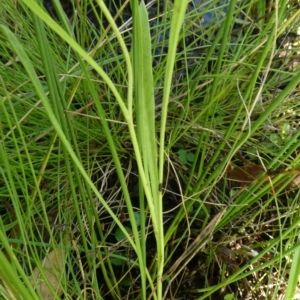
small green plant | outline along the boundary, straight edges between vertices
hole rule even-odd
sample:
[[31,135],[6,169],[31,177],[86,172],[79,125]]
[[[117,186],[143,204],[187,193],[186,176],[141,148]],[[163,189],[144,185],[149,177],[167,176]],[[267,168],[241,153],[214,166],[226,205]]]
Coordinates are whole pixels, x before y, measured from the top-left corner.
[[187,150],[183,149],[179,149],[178,153],[178,157],[179,159],[183,164],[192,163],[194,162],[195,156],[192,152],[188,152]]
[[[119,228],[117,228],[115,233],[115,237],[118,242],[120,242],[122,240],[126,237],[123,231]],[[132,231],[129,227],[125,226],[124,227],[125,229],[128,234],[132,234]]]
[[234,294],[232,293],[230,294],[226,294],[228,295],[224,296],[224,300],[233,300],[234,298]]

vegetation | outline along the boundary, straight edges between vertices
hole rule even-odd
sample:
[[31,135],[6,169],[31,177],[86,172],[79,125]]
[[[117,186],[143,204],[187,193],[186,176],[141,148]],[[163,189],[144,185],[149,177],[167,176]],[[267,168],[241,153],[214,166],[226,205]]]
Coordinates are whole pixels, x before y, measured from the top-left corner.
[[98,0],[65,2],[56,0],[52,3],[30,0],[3,0],[0,5],[0,211],[0,299],[293,299],[298,291],[299,261],[299,189],[300,177],[299,82],[299,5],[297,1],[212,1],[206,5],[185,0],[165,1],[102,1]]

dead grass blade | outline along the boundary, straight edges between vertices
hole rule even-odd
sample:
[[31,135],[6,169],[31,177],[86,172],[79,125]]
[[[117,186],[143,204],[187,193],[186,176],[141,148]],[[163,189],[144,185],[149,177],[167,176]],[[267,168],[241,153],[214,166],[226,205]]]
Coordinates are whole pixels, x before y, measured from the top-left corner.
[[203,249],[208,242],[212,239],[212,235],[216,227],[224,215],[228,207],[226,207],[214,217],[207,226],[192,243],[186,250],[182,255],[165,274],[161,280],[165,280],[171,277],[168,287],[166,290],[165,295],[169,289],[170,285],[185,267],[197,253]]
[[[63,273],[64,273],[64,262],[66,250],[62,249],[55,249],[47,255],[43,261],[42,271],[37,267],[34,269],[31,280],[30,280],[33,287],[38,290],[40,295],[42,299],[47,300],[53,300],[53,289],[55,292],[56,296],[60,297],[63,293],[63,288],[61,283],[65,281]],[[44,278],[48,278],[46,282]]]

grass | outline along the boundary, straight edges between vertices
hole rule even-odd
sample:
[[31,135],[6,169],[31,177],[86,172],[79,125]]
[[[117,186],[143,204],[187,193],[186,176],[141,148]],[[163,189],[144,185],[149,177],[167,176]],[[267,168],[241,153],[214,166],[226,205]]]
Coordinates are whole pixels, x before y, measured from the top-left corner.
[[[155,12],[156,3],[148,1],[146,6],[135,1],[125,1],[122,7],[105,6],[104,1],[72,2],[77,13],[68,18],[58,0],[54,2],[56,20],[34,0],[5,2],[1,5],[0,42],[0,92],[1,98],[0,121],[0,205],[1,215],[0,230],[1,258],[0,277],[1,299],[204,299],[294,299],[298,293],[299,212],[299,76],[297,60],[299,39],[295,34],[299,12],[292,1],[280,1],[268,6],[261,1],[230,1],[225,17],[206,25],[203,20],[216,9],[215,3],[196,9],[185,1],[166,2]],[[84,16],[93,11],[94,24]],[[126,19],[131,4],[132,19]]]

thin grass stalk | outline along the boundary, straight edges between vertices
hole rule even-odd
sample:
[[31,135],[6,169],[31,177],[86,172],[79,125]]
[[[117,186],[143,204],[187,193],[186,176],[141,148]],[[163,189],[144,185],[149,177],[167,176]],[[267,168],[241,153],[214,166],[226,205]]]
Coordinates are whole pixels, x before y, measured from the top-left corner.
[[[135,141],[135,137],[134,128],[132,122],[132,118],[130,118],[132,114],[132,99],[131,101],[132,95],[128,95],[128,111],[125,107],[123,103],[120,103],[121,99],[119,102],[129,126],[129,127],[133,142],[133,144],[135,147],[135,152],[137,157],[137,161],[139,165],[140,172],[140,176],[144,179],[143,173],[141,165],[141,162],[139,158],[139,154],[136,142]],[[102,3],[99,3],[100,7],[102,8],[108,19],[110,19],[111,18],[105,7]],[[147,198],[151,200],[152,197],[147,190],[149,188],[146,188],[146,195],[148,192]],[[132,90],[130,83],[128,88],[130,94],[130,90]],[[120,35],[116,33],[117,37],[117,38],[121,39]],[[117,94],[116,99],[120,96]],[[130,74],[130,70],[128,70],[129,75]],[[114,28],[115,26],[116,25],[111,26]],[[145,179],[144,181],[144,186],[145,184]],[[115,30],[117,31],[116,27]],[[124,49],[126,49],[125,46]],[[134,225],[133,228],[135,228]],[[107,76],[106,77],[108,80]]]
[[[220,154],[220,151],[224,148],[225,142],[230,136],[233,130],[233,128],[237,126],[238,122],[236,122],[239,117],[244,105],[242,101],[247,101],[247,99],[252,98],[252,94],[260,72],[261,72],[262,66],[268,54],[274,40],[276,29],[274,26],[273,29],[260,56],[257,66],[250,80],[250,83],[245,93],[244,98],[241,102],[238,111],[226,132],[224,138],[223,142],[220,143],[205,171],[202,174],[200,178],[201,183],[209,171],[210,168]],[[269,106],[259,119],[250,127],[248,132],[244,133],[241,132],[241,135],[232,146],[228,154],[209,177],[205,181],[206,184],[210,184],[216,177],[216,173],[220,174],[225,166],[231,159],[234,154],[257,129],[264,122],[271,111]],[[276,101],[277,105],[280,104]],[[272,104],[274,105],[275,100]]]
[[[72,147],[80,162],[80,158],[76,140],[69,116],[70,115],[62,113],[66,110],[65,100],[63,96],[63,92],[56,73],[52,59],[51,51],[49,47],[43,23],[33,14],[33,18],[41,53],[41,59],[42,59],[49,90],[51,102],[56,116],[58,117],[59,123],[68,141],[72,143]],[[81,201],[82,199],[85,211],[89,210],[92,203],[88,204],[87,193],[82,183],[78,169],[73,167],[73,162],[69,160],[69,154],[64,146],[62,149],[65,160],[72,196],[79,226],[81,235],[84,236],[84,226],[81,220],[81,215],[77,199],[75,182],[78,188]],[[88,222],[90,228],[93,228],[92,216],[90,214],[86,214]],[[83,244],[87,252],[88,250],[88,245],[86,239],[83,239]],[[92,268],[91,262],[88,258],[89,267]],[[74,181],[73,177],[75,174],[75,181]]]
[[[273,265],[281,258],[277,256],[268,260],[264,263],[260,264],[256,267],[252,268],[248,271],[246,271],[249,267],[249,266],[253,265],[262,258],[274,247],[283,239],[288,238],[289,234],[295,230],[300,224],[300,220],[298,219],[292,223],[289,228],[287,228],[283,233],[282,231],[282,235],[278,237],[271,241],[271,242],[266,248],[259,252],[257,256],[256,256],[246,264],[242,266],[233,274],[227,278],[220,284],[214,286],[210,288],[208,288],[206,293],[197,299],[202,300],[207,299],[207,297],[221,288],[232,283],[242,279],[254,273]],[[282,257],[287,256],[295,251],[300,249],[300,242],[299,244],[294,245],[288,249],[282,252]]]
[[[108,77],[95,61],[88,56],[84,50],[79,47],[77,43],[62,30],[48,15],[43,12],[40,7],[30,0],[26,1],[26,5],[30,4],[30,9],[33,9],[35,13],[41,16],[46,23],[64,39],[72,46],[74,47],[76,51],[86,59],[102,76],[112,90],[114,94],[118,100],[118,102],[124,111],[127,112],[127,110],[121,98],[114,85]],[[49,119],[53,122],[55,130],[57,130],[60,137],[65,145],[68,145],[67,149],[71,151],[71,155],[72,159],[75,159],[76,163],[79,167],[79,170],[85,174],[84,176],[88,181],[91,186],[93,186],[93,190],[98,197],[100,194],[89,179],[86,178],[87,175],[69,144],[59,126],[50,106],[47,99],[42,92],[42,99],[43,105],[45,102],[46,111],[49,112]],[[132,241],[126,230],[123,227],[116,218],[118,224],[122,230],[129,241]],[[34,78],[32,71],[31,66],[26,64],[25,66],[30,75]],[[34,80],[34,83],[38,92],[41,92],[40,86],[39,82]],[[101,202],[102,200],[105,206],[110,214],[114,215],[100,195]],[[17,42],[13,36],[12,40],[17,43]],[[24,59],[23,55],[22,50],[19,51],[21,52]],[[8,30],[4,29],[6,32]],[[28,61],[25,59],[26,63]],[[128,117],[128,114],[125,115]],[[133,243],[133,247],[135,248]]]
[[[23,269],[20,265],[11,248],[7,243],[7,238],[0,229],[0,239],[9,256],[14,262],[14,266],[16,270],[13,269],[11,263],[7,258],[1,250],[0,253],[0,257],[1,261],[0,268],[0,278],[4,281],[5,285],[9,290],[8,292],[12,293],[15,298],[13,299],[21,299],[19,300],[28,299],[39,300],[30,283]],[[21,281],[20,277],[21,275],[22,281]]]
[[184,0],[185,1],[176,0],[174,4],[171,24],[169,44],[168,47],[167,62],[166,66],[163,93],[161,120],[160,142],[159,159],[159,182],[163,182],[163,169],[165,158],[165,138],[166,124],[168,112],[168,106],[170,94],[175,58],[176,54],[176,50],[179,38],[179,34],[184,20],[185,14],[187,7],[188,1]]
[[[11,246],[8,241],[8,238],[4,232],[0,228],[0,241],[6,252],[6,256],[1,250],[0,253],[1,260],[0,273],[0,277],[8,288],[11,293],[13,293],[16,299],[22,299],[20,296],[24,298],[37,299],[32,287],[29,282],[27,277],[23,269],[19,263],[13,251]],[[9,160],[6,150],[4,140],[0,145],[0,152],[3,163],[4,168],[0,168],[0,173],[8,189],[9,195],[12,200],[14,210],[17,220],[19,220],[20,235],[21,235],[23,241],[29,240],[24,229],[24,225],[22,215],[22,210],[19,204],[21,203],[16,189],[14,177],[12,173],[11,167],[9,164]],[[24,245],[23,251],[26,253],[29,259],[28,245]],[[19,278],[19,273],[24,280],[26,288]],[[13,262],[15,270],[13,270],[11,263]],[[4,227],[1,219],[1,228],[5,228]],[[3,138],[3,133],[1,128],[1,135]],[[6,112],[5,107],[3,112],[7,113]],[[11,261],[7,261],[9,257]],[[1,101],[2,105],[4,103]]]
[[221,66],[223,62],[225,50],[228,46],[228,42],[230,35],[230,27],[233,27],[234,13],[236,2],[236,0],[232,1],[230,1],[229,6],[228,12],[226,14],[226,18],[224,22],[222,22],[222,24],[218,32],[218,34],[222,35],[221,43],[220,48],[218,52],[218,58],[215,67],[215,72],[216,76],[213,81],[212,87],[209,94],[209,101],[210,99],[215,97],[216,91],[219,84],[220,79],[221,78],[217,75],[220,74]]
[[[140,240],[135,218],[134,212],[130,198],[130,196],[127,185],[125,177],[123,173],[122,167],[118,153],[116,149],[115,143],[108,124],[106,119],[106,115],[104,110],[100,102],[96,100],[95,105],[98,114],[100,118],[101,123],[103,127],[103,131],[107,140],[116,169],[118,176],[122,189],[123,194],[128,212],[134,237],[134,244],[140,261],[141,261],[140,252],[139,247],[140,249]],[[87,71],[83,65],[82,68],[88,85],[90,94],[91,94],[93,99],[97,99],[98,95],[95,85],[90,81]],[[143,264],[141,263],[138,265],[143,269]]]
[[[130,61],[130,57],[125,44],[111,16],[108,11],[103,2],[98,3],[106,17],[107,17],[115,33],[118,40],[123,51],[127,67],[128,77],[128,94],[127,99],[128,105],[128,109],[123,101],[114,84],[103,70],[76,42],[72,37],[71,37],[54,21],[32,0],[29,0],[24,2],[27,6],[43,19],[44,22],[51,28],[60,36],[80,55],[91,65],[104,80],[114,95],[120,107],[127,122],[133,145],[136,157],[144,187],[147,199],[151,199],[151,193],[148,188],[146,179],[144,171],[142,165],[141,155],[139,150],[135,132],[132,115],[132,70]],[[122,231],[125,230],[124,234],[128,239],[129,236],[126,230],[121,226]],[[50,120],[53,120],[53,117],[51,116]],[[153,212],[154,210],[152,206]]]
[[[227,45],[230,28],[233,24],[232,23],[235,5],[236,1],[230,1],[229,8],[225,22],[223,22],[221,27],[218,31],[217,36],[210,50],[209,50],[212,54],[217,44],[217,41],[221,40],[221,48],[220,48],[216,65],[216,74],[220,73],[221,66],[223,59],[224,52]],[[216,159],[220,156],[220,152],[224,147],[226,143],[226,134],[224,138],[220,143],[209,163],[204,163],[204,159],[205,155],[201,155],[201,166],[199,169],[198,173],[200,176],[198,182],[193,189],[192,193],[197,190],[202,186],[205,188],[203,185],[204,179],[214,163],[215,163]],[[209,91],[206,98],[207,106],[212,109],[215,109],[218,104],[219,103],[215,103],[218,96],[216,93],[217,87],[219,83],[219,77],[217,76],[213,81],[212,87]],[[198,145],[203,145],[202,147],[205,154],[207,152],[207,148],[209,136],[205,131],[202,131],[199,141]],[[204,127],[212,128],[213,118],[210,118],[210,114],[206,114],[204,123]],[[239,116],[243,106],[241,104],[235,116],[236,120]],[[207,57],[204,62],[205,67],[208,62],[208,60],[211,56],[207,55]],[[204,67],[202,66],[200,71],[200,75],[204,71]],[[206,186],[211,183],[205,179],[205,184]],[[232,128],[229,126],[227,132],[231,132]],[[236,124],[234,120],[231,124],[232,127]],[[203,168],[205,164],[205,170]],[[214,105],[214,108],[211,107]]]
[[[297,248],[296,248],[293,254],[292,264],[291,268],[289,272],[289,277],[287,287],[285,294],[285,299],[292,299],[295,295],[299,282],[300,270],[300,247],[299,247]],[[300,234],[298,234],[298,237],[294,239],[299,242],[298,243],[299,246],[300,242]]]
[[[230,27],[232,24],[232,18],[234,11],[236,1],[230,1],[230,5],[226,22],[223,23],[212,45],[209,50],[208,54],[204,60],[200,69],[199,74],[201,76],[219,41],[222,40],[221,45],[221,50],[218,57],[216,74],[220,73],[221,64],[224,51],[227,44],[228,34]],[[200,186],[204,188],[208,186],[210,182],[203,181],[205,177],[210,168],[204,160],[207,149],[209,135],[203,130],[200,135],[198,144],[196,154],[201,152],[201,159],[198,171],[201,175],[198,180],[197,183],[189,193],[191,196],[194,192],[199,190]],[[214,95],[218,84],[218,78],[215,78],[212,89],[211,88],[205,101],[209,101],[206,109],[212,108],[213,103],[215,103]],[[172,223],[173,225],[177,223],[185,214],[184,210],[188,210],[193,205],[192,201],[187,201],[184,208],[182,208],[175,218]],[[226,143],[225,138],[218,147],[219,151],[216,151],[214,156],[210,161],[210,166],[214,163],[217,157],[219,157],[220,152],[223,148]],[[210,122],[209,114],[206,114],[203,127],[211,128],[211,124],[212,120]],[[171,235],[171,231],[169,230],[165,238],[165,243]],[[195,159],[193,164],[193,168],[195,169],[195,165],[199,161]],[[196,86],[192,85],[192,93]],[[189,181],[190,183],[192,174],[191,175]],[[171,224],[170,228],[174,228]],[[199,119],[200,115],[196,118]],[[204,182],[205,182],[205,186],[203,186]],[[186,189],[186,193],[189,191]],[[173,135],[176,136],[175,132]]]
[[[107,122],[105,112],[99,101],[95,100],[95,104],[103,129],[105,136],[111,151],[112,156],[120,182],[127,207],[130,219],[134,233],[134,228],[136,228],[133,208],[131,203],[129,194],[125,178],[123,173],[121,164],[120,159],[117,152],[115,143]],[[113,298],[120,297],[120,291],[115,276],[111,276],[111,279],[108,275],[107,268],[112,275],[113,273],[113,269],[110,258],[106,263],[106,265],[101,263],[101,267],[105,280]],[[97,99],[99,97],[95,85],[90,79],[89,73],[86,64],[80,60],[81,70],[82,68],[83,76],[87,84],[89,93],[90,93],[93,99]],[[99,218],[95,218],[95,222],[97,225],[97,229],[100,235],[100,241],[97,240],[94,229],[92,232],[92,236],[94,241],[93,246],[94,244],[95,250],[99,245],[99,241],[104,249],[104,256],[108,257],[110,256],[109,251],[105,248],[106,244],[102,232],[102,230]],[[139,245],[136,241],[138,236],[138,232],[136,230],[135,239],[135,244],[138,249]],[[103,255],[102,253],[97,251],[98,255],[99,261],[102,261]],[[96,216],[97,212],[93,204],[91,207],[94,216]],[[88,188],[87,194],[88,192],[89,199],[93,199],[93,196]],[[116,295],[112,292],[116,289]]]
[[[10,159],[7,154],[5,144],[5,140],[2,140],[0,147],[1,156],[3,160],[6,173],[1,168],[2,177],[6,183],[9,191],[9,195],[13,205],[14,213],[18,222],[18,229],[22,240],[25,241],[29,240],[28,230],[25,228],[29,226],[29,233],[33,237],[31,224],[32,210],[34,204],[29,194],[30,187],[28,185],[24,167],[21,168],[21,175],[23,179],[22,184],[27,211],[24,211],[21,205],[22,201],[18,194],[15,181],[20,176],[14,173],[9,163]],[[16,125],[16,128],[20,134],[21,140],[25,150],[29,165],[28,172],[30,171],[33,177],[35,187],[37,186],[38,182],[30,155],[28,151],[24,137],[13,106],[11,102],[9,102],[11,113]],[[22,251],[26,253],[26,257],[30,267],[30,257],[35,256],[29,254],[37,252],[35,248],[25,243]],[[10,128],[13,128],[7,109],[3,104],[5,102],[0,102],[3,106],[3,110]],[[12,139],[15,146],[15,150],[19,148],[14,130],[11,130]],[[50,227],[45,210],[43,210],[45,218],[45,226],[50,233]],[[17,157],[22,166],[23,160],[19,151],[17,151]],[[42,199],[40,191],[38,194],[38,199]],[[1,129],[1,137],[3,133]]]
[[[120,99],[119,104],[123,112],[123,114],[127,122],[137,162],[139,171],[139,175],[143,183],[143,185],[148,202],[153,222],[154,230],[157,237],[159,235],[159,231],[157,227],[157,223],[155,209],[152,200],[153,198],[150,187],[147,181],[147,179],[142,161],[141,155],[137,139],[133,122],[132,109],[132,74],[132,69],[128,51],[121,36],[115,23],[103,2],[98,3],[104,14],[108,20],[119,42],[124,54],[126,62],[128,75],[128,86],[127,109],[123,102],[121,98],[116,96],[117,100]],[[140,261],[143,262],[141,249],[140,242],[137,242],[136,247],[138,247],[137,251]],[[135,226],[132,227],[136,242],[140,240]],[[149,273],[144,268],[142,264],[139,267],[143,269],[140,276],[144,276],[144,272]],[[105,81],[110,80],[106,75]],[[130,221],[135,222],[134,217]],[[121,100],[122,106],[120,103]],[[112,91],[114,92],[114,88]]]
[[[258,201],[265,195],[270,191],[270,186],[263,181],[260,181],[256,183],[243,190],[243,192],[235,199],[234,204],[227,209],[227,213],[224,217],[220,222],[217,229],[220,229],[228,223],[235,216],[242,214],[244,210],[246,210],[249,206]],[[273,180],[273,186],[277,186],[277,184],[283,181],[282,187],[272,195],[269,199],[263,206],[267,207],[268,203],[270,203],[276,199],[276,195],[280,193],[285,187],[289,182],[285,179],[283,182],[284,176],[279,176]],[[247,221],[240,229],[240,231],[247,226]],[[255,215],[251,218],[254,219]]]
[[[160,133],[159,156],[159,173],[158,180],[159,184],[163,183],[164,172],[165,154],[165,136],[167,119],[168,111],[168,104],[170,95],[172,80],[172,76],[174,67],[176,52],[179,36],[180,31],[183,24],[188,2],[187,0],[175,0],[173,8],[172,19],[171,23],[170,36],[168,47],[167,62],[166,66],[164,83],[160,127]],[[162,281],[163,269],[164,265],[159,265],[158,272],[158,284],[159,282],[157,294],[162,298]],[[161,217],[163,212],[162,203],[162,191],[159,191],[157,212]],[[163,232],[163,225],[160,221],[159,227],[159,231]],[[160,253],[164,253],[164,249],[160,249]],[[161,261],[165,261],[163,257],[158,259]],[[159,244],[163,247],[164,243]]]
[[44,92],[44,90],[39,80],[36,75],[35,71],[27,55],[18,41],[10,30],[4,26],[0,24],[0,29],[5,35],[12,46],[14,50],[19,57],[25,68],[32,82],[35,87],[37,93],[41,99],[44,106],[46,110],[48,117],[61,140],[64,145],[69,152],[71,157],[85,179],[91,187],[93,191],[99,199],[105,208],[108,212],[113,218],[119,227],[123,229],[125,235],[131,243],[135,250],[135,245],[132,241],[129,235],[123,226],[107,204],[104,200],[101,195],[97,189],[93,184],[73,150],[69,142],[63,132],[48,101],[47,97]]
[[[30,8],[32,9],[41,16],[43,16],[43,20],[59,34],[79,53],[91,64],[104,79],[108,84],[115,96],[122,110],[128,125],[135,151],[140,173],[145,189],[146,194],[148,199],[151,199],[151,194],[147,186],[146,181],[138,148],[133,124],[132,115],[132,84],[130,83],[132,80],[130,61],[128,62],[129,56],[123,40],[118,31],[111,17],[104,4],[100,1],[99,5],[110,22],[113,22],[112,27],[114,30],[122,48],[123,48],[126,61],[129,68],[128,71],[128,109],[127,109],[115,87],[108,77],[103,71],[78,45],[78,44],[63,31],[58,29],[59,27],[56,23],[51,20],[35,3],[30,0],[26,4],[30,3]],[[135,250],[138,244],[132,244],[132,240],[125,229],[121,226],[119,221],[115,222],[118,224]],[[136,240],[138,240],[138,236],[135,234]],[[111,210],[107,209],[110,214],[111,214]],[[74,160],[73,152],[71,156]],[[101,203],[104,200],[100,198]],[[115,220],[115,217],[112,213],[112,216]],[[68,141],[64,139],[64,143]],[[99,191],[97,195],[99,198]]]
[[[252,134],[257,131],[258,128],[265,122],[267,118],[282,102],[295,88],[299,83],[300,81],[300,72],[293,77],[289,83],[273,101],[267,106],[265,110],[257,120],[251,126],[251,130],[250,134]],[[243,142],[243,140],[247,138],[248,134],[247,132],[246,134],[242,135],[242,136],[236,147],[239,148]]]

